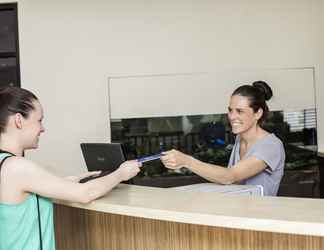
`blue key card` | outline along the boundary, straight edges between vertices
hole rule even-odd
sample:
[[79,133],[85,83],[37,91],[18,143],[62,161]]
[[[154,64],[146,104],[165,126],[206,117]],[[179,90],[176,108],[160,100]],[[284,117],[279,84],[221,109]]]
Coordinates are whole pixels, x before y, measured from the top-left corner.
[[137,159],[138,162],[142,163],[155,160],[158,159],[159,159],[164,155],[161,153],[157,154],[156,154],[148,156],[142,157]]

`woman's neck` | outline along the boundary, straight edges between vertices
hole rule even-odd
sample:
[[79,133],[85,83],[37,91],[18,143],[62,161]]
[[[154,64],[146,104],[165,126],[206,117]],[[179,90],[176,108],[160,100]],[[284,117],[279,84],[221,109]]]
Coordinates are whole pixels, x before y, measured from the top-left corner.
[[1,150],[9,152],[16,155],[17,156],[23,156],[23,148],[16,143],[15,140],[7,140],[9,139],[5,137],[7,136],[1,135],[0,140],[0,148]]
[[268,134],[270,134],[261,128],[262,127],[256,126],[241,134],[240,133],[240,138],[241,142],[247,145],[251,145],[255,143],[255,142],[261,138],[262,138]]

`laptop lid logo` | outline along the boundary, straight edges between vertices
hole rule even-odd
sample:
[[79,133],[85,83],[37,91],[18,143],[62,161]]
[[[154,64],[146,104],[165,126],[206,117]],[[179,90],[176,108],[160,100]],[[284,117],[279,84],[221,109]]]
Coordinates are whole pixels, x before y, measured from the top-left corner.
[[97,159],[99,162],[104,162],[105,161],[105,157],[102,157],[98,156]]

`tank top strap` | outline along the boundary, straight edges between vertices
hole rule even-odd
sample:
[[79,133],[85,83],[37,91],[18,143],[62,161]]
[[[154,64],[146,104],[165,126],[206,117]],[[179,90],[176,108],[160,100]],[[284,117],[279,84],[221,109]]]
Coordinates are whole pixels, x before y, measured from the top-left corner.
[[9,152],[4,151],[0,150],[0,172],[2,167],[2,166],[5,161],[6,160],[11,157],[15,156],[15,155]]

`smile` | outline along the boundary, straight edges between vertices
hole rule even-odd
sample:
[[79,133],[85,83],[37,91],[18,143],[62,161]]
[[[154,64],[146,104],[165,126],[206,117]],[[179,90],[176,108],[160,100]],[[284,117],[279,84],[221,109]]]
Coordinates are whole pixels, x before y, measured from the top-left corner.
[[231,122],[231,125],[234,126],[239,126],[243,123],[239,122]]

